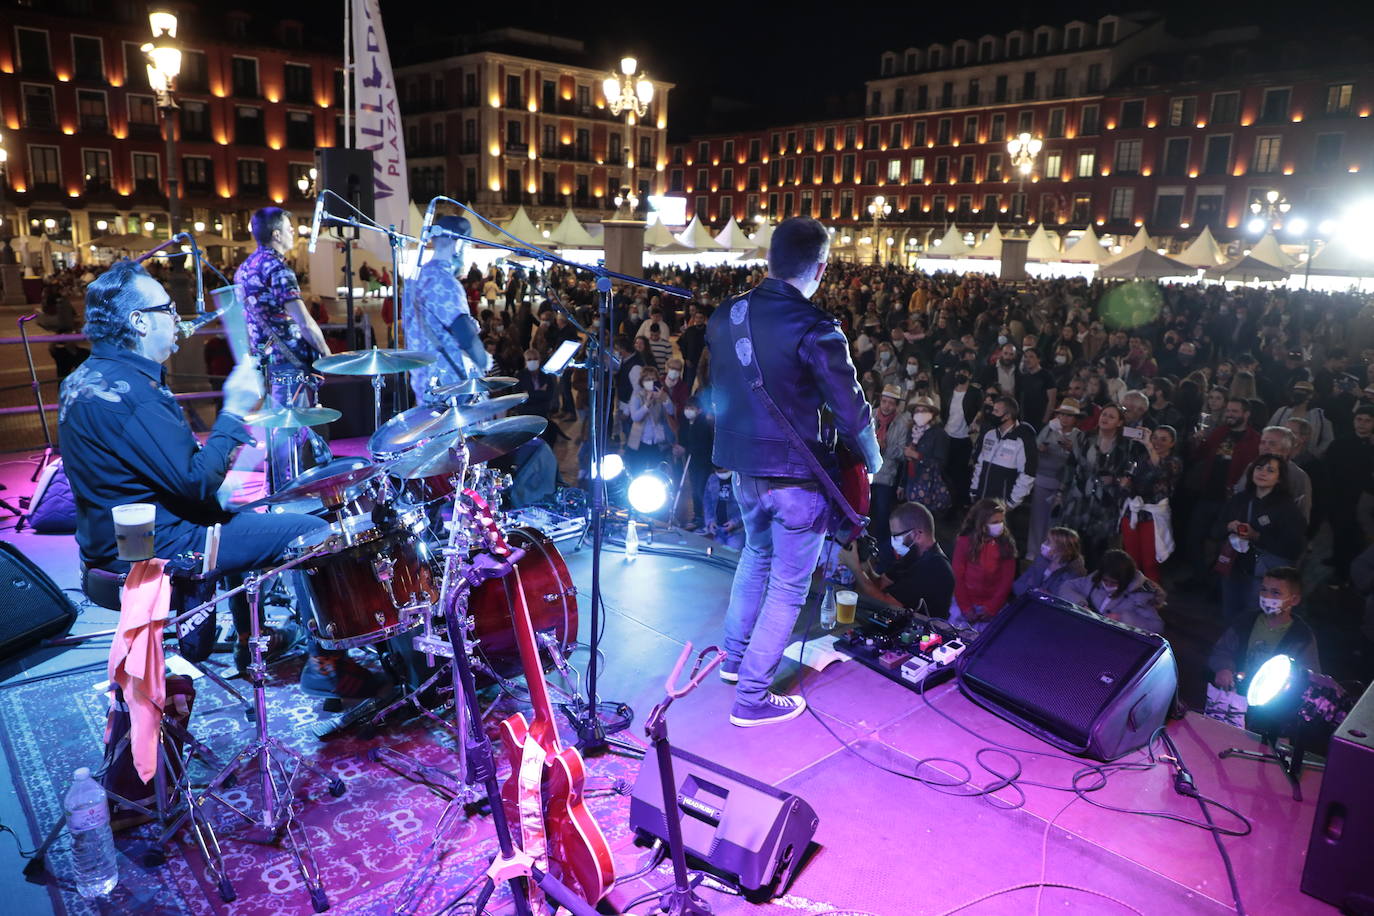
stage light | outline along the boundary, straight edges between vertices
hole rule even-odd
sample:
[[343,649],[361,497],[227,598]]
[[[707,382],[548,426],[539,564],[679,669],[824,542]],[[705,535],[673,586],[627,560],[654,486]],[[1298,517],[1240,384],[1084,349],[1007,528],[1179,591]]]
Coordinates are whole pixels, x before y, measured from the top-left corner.
[[1308,224],[1306,220],[1300,217],[1297,217],[1290,220],[1286,228],[1292,234],[1296,236],[1301,236],[1308,230]]
[[662,508],[667,502],[669,490],[669,483],[660,472],[651,471],[640,475],[631,482],[628,489],[629,502],[635,511],[644,514],[651,514]]
[[603,458],[600,464],[601,478],[608,481],[614,479],[620,475],[624,469],[624,465],[622,457],[617,454],[610,454]]
[[1256,234],[1262,233],[1265,229],[1266,223],[1263,219],[1257,217],[1248,222],[1248,228],[1251,233]]
[[1272,702],[1292,684],[1293,660],[1285,655],[1277,655],[1260,667],[1247,690],[1247,703],[1252,706],[1263,706]]

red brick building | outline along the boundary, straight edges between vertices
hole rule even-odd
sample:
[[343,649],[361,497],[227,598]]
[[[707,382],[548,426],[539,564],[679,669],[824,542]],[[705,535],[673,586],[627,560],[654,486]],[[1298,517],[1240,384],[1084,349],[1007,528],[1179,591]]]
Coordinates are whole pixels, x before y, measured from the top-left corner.
[[[952,223],[977,232],[1021,214],[1062,233],[1093,225],[1099,233],[1127,234],[1142,226],[1177,245],[1207,224],[1222,241],[1246,238],[1250,203],[1277,189],[1312,226],[1340,214],[1341,207],[1373,191],[1368,173],[1374,166],[1374,72],[1367,42],[1353,35],[1336,41],[1265,39],[1250,27],[1188,39],[1174,38],[1156,16],[1105,16],[1093,23],[1075,22],[884,53],[879,77],[867,83],[866,113],[850,119],[781,125],[737,134],[694,137],[670,149],[668,188],[687,197],[688,211],[719,227],[733,215],[742,222],[767,214],[776,220],[804,212],[856,232],[837,232],[838,255],[870,258],[868,203],[881,194],[893,208],[878,238],[894,238],[893,250],[910,250]],[[1008,155],[1007,140],[1024,131],[1043,141],[1031,173],[1022,182]]]
[[[9,0],[3,4],[6,27],[0,30],[0,127],[9,161],[0,201],[4,235],[45,234],[81,247],[104,232],[142,232],[149,221],[164,238],[168,227],[167,152],[161,117],[148,81],[140,45],[150,39],[146,5],[130,1],[63,0],[37,7]],[[341,113],[342,52],[315,47],[301,21],[267,21],[210,3],[182,6],[177,39],[183,50],[181,74],[174,96],[179,108],[174,121],[183,228],[247,238],[247,218],[254,209],[276,202],[308,216],[308,204],[295,182],[314,165],[314,148],[335,145]]]

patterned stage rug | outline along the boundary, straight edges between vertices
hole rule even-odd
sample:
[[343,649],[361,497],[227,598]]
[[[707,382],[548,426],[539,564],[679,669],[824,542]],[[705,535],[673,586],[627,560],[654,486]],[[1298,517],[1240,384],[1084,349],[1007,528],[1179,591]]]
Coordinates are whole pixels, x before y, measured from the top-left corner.
[[[373,748],[388,746],[427,765],[451,771],[458,765],[451,736],[438,725],[417,719],[364,738],[355,731],[322,742],[309,727],[325,714],[319,701],[296,688],[300,660],[287,660],[272,668],[268,696],[270,733],[348,786],[343,797],[332,798],[324,781],[304,771],[296,782],[297,811],[311,842],[334,913],[380,915],[396,912],[402,887],[431,842],[448,800],[429,787],[409,780],[367,756]],[[207,879],[200,854],[185,829],[178,835],[164,866],[148,869],[139,864],[139,852],[156,835],[154,824],[116,833],[121,880],[109,900],[98,906],[80,898],[73,884],[69,841],[65,834],[48,856],[48,884],[58,914],[137,913],[143,916],[170,914],[309,914],[313,911],[287,847],[257,845],[242,836],[248,823],[212,800],[208,804],[238,901],[226,905]],[[0,687],[0,733],[34,837],[41,838],[62,815],[62,800],[75,767],[100,764],[108,697],[95,688],[105,677],[103,665]],[[488,814],[458,815],[432,879],[414,899],[412,912],[422,916],[442,910],[485,869],[497,846]],[[628,824],[629,796],[639,766],[636,760],[606,755],[588,761],[587,804],[615,851],[617,873],[628,874],[644,861],[648,851],[635,845]],[[252,725],[230,695],[201,677],[190,730],[224,763],[252,736]],[[222,796],[237,808],[249,811],[260,794],[254,768]],[[487,714],[488,729],[522,706],[504,695]],[[501,889],[488,907],[493,914],[510,911],[508,895]],[[202,785],[218,770],[196,762],[191,774]],[[560,720],[565,742],[570,729]]]

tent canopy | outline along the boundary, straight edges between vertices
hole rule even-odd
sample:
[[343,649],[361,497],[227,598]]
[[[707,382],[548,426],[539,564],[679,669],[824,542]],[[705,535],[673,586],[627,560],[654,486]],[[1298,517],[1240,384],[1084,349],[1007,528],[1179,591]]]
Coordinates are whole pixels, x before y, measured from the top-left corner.
[[997,224],[995,222],[988,235],[970,251],[969,258],[984,258],[999,259],[1001,255],[1003,237]]
[[1137,233],[1116,258],[1116,260],[1121,260],[1143,250],[1155,251],[1157,245],[1142,225]]
[[1210,279],[1240,282],[1256,281],[1263,282],[1276,282],[1288,278],[1290,271],[1256,258],[1252,250],[1252,255],[1239,257],[1228,263],[1207,271],[1205,276]]
[[1204,226],[1203,230],[1191,244],[1176,258],[1181,262],[1199,268],[1213,268],[1223,263],[1225,259],[1220,247],[1210,231],[1210,227]]
[[1312,257],[1310,265],[1311,272],[1319,274],[1331,274],[1351,276],[1374,276],[1374,246],[1354,244],[1348,237],[1339,237],[1333,239],[1325,245]]
[[1249,256],[1258,261],[1286,270],[1294,266],[1298,262],[1282,251],[1272,231],[1265,234],[1252,248]]
[[716,237],[717,243],[726,248],[734,250],[743,250],[756,247],[754,243],[746,236],[742,228],[732,214],[728,223]]
[[1060,258],[1061,252],[1054,239],[1041,223],[1032,235],[1028,246],[1026,256],[1028,260],[1041,261],[1054,261]]
[[698,215],[694,215],[692,219],[684,230],[675,237],[681,243],[697,250],[707,250],[722,249],[726,247],[711,236],[709,232],[701,222]]
[[569,208],[558,225],[550,235],[549,241],[556,243],[561,247],[575,247],[596,248],[601,246],[587,231],[577,219],[572,209]]
[[773,234],[773,228],[771,224],[765,220],[755,233],[751,240],[751,244],[766,251],[771,243],[771,238]]
[[1103,247],[1093,228],[1089,226],[1081,237],[1060,256],[1058,260],[1068,262],[1100,264],[1105,262],[1111,257]]
[[1145,248],[1117,259],[1099,268],[1098,277],[1108,279],[1159,279],[1171,277],[1191,277],[1196,275],[1195,268],[1159,254],[1153,249]]
[[681,245],[674,237],[663,223],[655,217],[645,233],[644,241],[646,246],[655,249],[660,249],[670,246],[686,247]]
[[542,235],[529,218],[523,206],[520,206],[510,220],[502,226],[505,231],[529,244],[539,244],[544,241]]
[[951,224],[941,240],[924,253],[925,258],[951,258],[962,257],[968,254],[971,250],[963,240],[963,234],[958,228],[956,224]]

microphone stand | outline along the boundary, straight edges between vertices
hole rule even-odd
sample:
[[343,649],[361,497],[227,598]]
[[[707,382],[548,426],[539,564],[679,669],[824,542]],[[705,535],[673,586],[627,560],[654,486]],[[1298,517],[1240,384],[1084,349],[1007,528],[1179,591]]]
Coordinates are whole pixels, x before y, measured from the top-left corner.
[[41,392],[41,386],[32,356],[31,347],[28,339],[26,324],[38,318],[39,312],[35,311],[18,319],[18,324],[25,351],[33,391],[42,427],[45,444],[45,448],[42,460],[35,469],[29,482],[36,482],[51,461],[55,448],[47,418]]
[[607,500],[605,483],[599,472],[606,447],[608,418],[605,414],[613,384],[612,323],[612,279],[686,299],[692,298],[689,291],[615,272],[606,268],[603,261],[594,266],[579,264],[522,241],[484,218],[465,205],[450,198],[444,198],[509,238],[514,244],[479,239],[435,227],[430,228],[430,235],[444,235],[472,243],[505,250],[549,265],[558,264],[573,270],[587,271],[596,276],[600,325],[594,335],[588,333],[555,297],[552,301],[588,339],[587,367],[590,400],[592,491],[590,510],[592,566],[590,633],[590,655],[587,671],[587,708],[572,722],[578,734],[577,747],[585,757],[609,751],[640,757],[645,752],[636,745],[608,738],[600,716],[597,690],[602,603],[600,571]]

